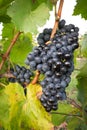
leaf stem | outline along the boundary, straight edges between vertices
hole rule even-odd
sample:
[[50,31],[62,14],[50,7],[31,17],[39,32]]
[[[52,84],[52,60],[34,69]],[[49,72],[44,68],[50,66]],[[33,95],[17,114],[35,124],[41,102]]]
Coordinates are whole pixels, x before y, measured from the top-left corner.
[[72,114],[63,113],[59,112],[51,112],[51,114],[58,114],[68,116],[75,116],[82,117],[82,115]]
[[2,56],[2,60],[0,64],[0,70],[1,70],[4,64],[4,63],[7,59],[10,53],[13,46],[16,42],[18,38],[21,33],[22,32],[17,32],[17,33],[13,38],[10,45],[7,50],[5,54]]

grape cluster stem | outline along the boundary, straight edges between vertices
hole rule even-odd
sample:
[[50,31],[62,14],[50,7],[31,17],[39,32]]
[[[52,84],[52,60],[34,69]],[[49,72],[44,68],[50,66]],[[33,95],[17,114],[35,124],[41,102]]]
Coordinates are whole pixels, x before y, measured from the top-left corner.
[[[57,12],[54,25],[50,38],[51,40],[54,36],[58,27],[59,20],[60,20],[63,6],[64,0],[60,0],[58,11],[58,14]],[[32,82],[32,84],[36,84],[38,80],[40,74],[41,73],[37,70],[36,74]],[[49,41],[44,44],[49,44],[51,42]]]

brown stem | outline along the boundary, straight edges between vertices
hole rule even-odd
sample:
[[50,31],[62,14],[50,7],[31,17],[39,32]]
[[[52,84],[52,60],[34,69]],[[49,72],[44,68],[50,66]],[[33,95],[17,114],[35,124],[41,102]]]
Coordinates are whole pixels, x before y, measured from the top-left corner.
[[0,70],[1,70],[4,64],[4,63],[8,57],[10,53],[13,46],[17,40],[19,36],[21,33],[22,32],[18,32],[14,37],[11,42],[11,43],[6,52],[2,57],[2,60],[0,64]]
[[55,23],[51,34],[51,38],[53,38],[55,33],[56,33],[56,31],[58,27],[59,20],[61,16],[63,4],[64,2],[64,0],[60,0],[60,2],[57,15],[56,16]]
[[6,74],[0,74],[0,78],[4,78],[2,77],[9,78],[14,78],[16,77],[12,75],[14,74],[8,73],[4,73]]
[[70,99],[72,98],[67,97],[67,101],[75,107],[79,109],[81,111],[82,111],[82,107],[78,104],[74,101],[76,100]]
[[36,74],[32,82],[32,84],[36,84],[38,80],[40,74],[41,73],[37,70]]

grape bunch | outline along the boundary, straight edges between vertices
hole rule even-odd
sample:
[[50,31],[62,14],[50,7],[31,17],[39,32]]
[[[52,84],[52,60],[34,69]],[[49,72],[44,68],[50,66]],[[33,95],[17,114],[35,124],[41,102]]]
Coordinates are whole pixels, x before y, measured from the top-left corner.
[[50,40],[51,32],[52,34],[52,29],[51,28],[47,29],[49,28],[45,28],[42,33],[39,34],[37,38],[38,44],[42,46],[45,46],[45,43]]
[[[79,28],[74,26],[73,24],[66,25],[65,22],[66,24],[65,20],[61,20],[59,23],[58,29],[52,39],[50,39],[50,34],[51,36],[52,29],[44,29],[42,33],[39,34],[37,39],[39,46],[35,47],[31,53],[29,53],[25,62],[30,68],[33,71],[37,70],[41,73],[45,75],[44,79],[40,82],[42,89],[43,94],[41,96],[40,100],[45,109],[49,112],[52,110],[57,110],[58,106],[58,101],[61,100],[65,100],[66,98],[66,94],[65,90],[69,83],[70,83],[71,79],[70,77],[74,69],[73,55],[75,48],[76,50],[79,46],[78,41],[78,35]],[[45,43],[50,40],[50,44],[45,45]]]
[[31,80],[31,78],[33,75],[33,73],[28,69],[27,69],[23,66],[15,65],[14,69],[12,68],[10,69],[10,73],[13,74],[13,77],[9,78],[9,82],[16,82],[20,83],[24,88],[25,84],[24,86],[25,82],[27,84],[29,84]]

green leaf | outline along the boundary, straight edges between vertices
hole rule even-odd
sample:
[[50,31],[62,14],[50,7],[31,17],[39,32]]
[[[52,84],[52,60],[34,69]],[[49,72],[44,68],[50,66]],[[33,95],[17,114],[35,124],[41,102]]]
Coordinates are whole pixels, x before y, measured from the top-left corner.
[[11,21],[11,19],[7,14],[7,9],[10,4],[13,0],[0,0],[0,22],[7,23]]
[[80,119],[81,118],[75,117],[69,117],[68,124],[68,129],[71,130],[86,130],[87,128],[87,126],[83,123],[85,122]]
[[[86,60],[83,67],[81,68],[78,75],[77,76],[77,80],[83,79],[83,81],[85,77],[86,79],[87,75],[87,60]],[[82,62],[81,60],[79,64]]]
[[[33,48],[32,39],[32,34],[30,33],[26,33],[28,34],[21,34],[13,47],[10,54],[10,58],[11,62],[15,62],[13,63],[17,64],[19,63],[20,65],[24,65],[24,62],[28,54],[32,49]],[[7,23],[2,25],[4,25],[2,32],[3,49],[4,54],[5,53],[10,45],[11,42],[13,38],[17,31],[17,29],[15,29],[15,27],[13,23]]]
[[7,23],[3,24],[2,35],[2,39],[5,39],[10,41],[10,39],[11,41],[15,33],[15,28],[14,24],[10,22],[11,23]]
[[20,31],[29,32],[35,33],[37,32],[37,28],[40,26],[44,25],[46,21],[49,17],[49,9],[47,5],[48,4],[42,3],[45,1],[46,3],[46,0],[44,0],[40,2],[37,1],[35,4],[30,0],[21,0],[21,3],[20,0],[16,0],[8,9],[8,14],[12,19],[12,20],[16,26]]
[[15,63],[16,64],[24,65],[24,62],[29,52],[31,52],[31,51],[33,47],[32,40],[31,42],[32,38],[32,36],[29,32],[28,34],[21,36],[20,37],[20,38],[14,46],[11,52],[10,57],[11,61]]
[[22,116],[22,125],[23,123],[22,127],[31,128],[35,129],[36,130],[50,130],[54,127],[53,126],[51,122],[51,118],[50,114],[47,113],[41,104],[37,97],[37,94],[41,92],[42,90],[40,85],[36,84],[34,85],[30,84],[27,88],[27,99],[23,107]]
[[87,123],[87,64],[85,64],[82,69],[81,69],[79,74],[77,75],[78,83],[77,87],[78,89],[78,100],[81,102],[83,110],[83,116],[86,123]]
[[12,20],[11,19],[8,15],[4,15],[0,16],[0,22],[7,23],[8,23]]
[[72,14],[77,15],[81,14],[82,18],[83,18],[87,19],[87,0],[77,0],[77,3],[75,7],[74,12],[74,13]]
[[82,56],[86,57],[87,59],[87,34],[85,34],[82,39],[81,42],[81,52]]
[[77,95],[78,93],[76,85],[77,85],[77,81],[76,76],[78,73],[78,71],[74,71],[71,76],[71,81],[66,89],[67,96],[70,98],[75,99],[73,100],[77,101]]
[[0,8],[2,8],[2,7],[7,5],[13,1],[15,0],[0,0]]
[[0,22],[6,23],[10,22],[11,18],[6,14],[7,12],[7,10],[8,6],[5,7],[0,9]]
[[[59,114],[52,114],[52,120],[53,124],[57,126],[58,125],[59,125],[65,121],[68,121],[69,116],[68,115],[69,114],[71,114],[72,115],[77,113],[79,111],[77,109],[73,107],[69,104],[66,102],[61,102],[63,103],[59,102],[58,106],[58,110],[54,112],[58,112]],[[60,114],[62,113],[63,113],[65,114]],[[67,114],[67,115],[66,115],[66,114]]]

